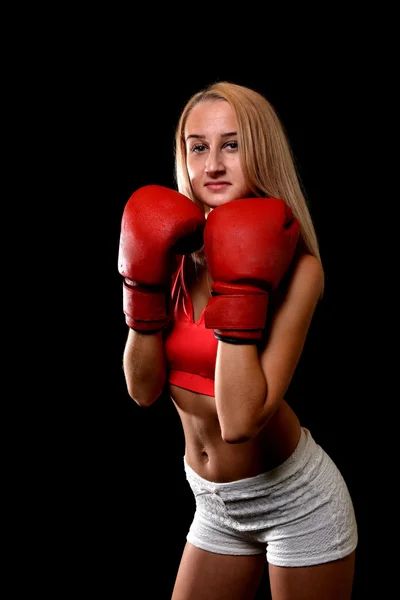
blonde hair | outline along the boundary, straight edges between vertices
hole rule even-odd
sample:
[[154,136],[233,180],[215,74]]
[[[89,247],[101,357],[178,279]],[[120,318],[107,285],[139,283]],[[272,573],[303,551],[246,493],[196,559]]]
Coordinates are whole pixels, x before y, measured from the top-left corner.
[[207,101],[226,100],[232,107],[236,116],[239,147],[243,169],[249,185],[255,196],[278,197],[283,199],[291,208],[300,225],[300,229],[303,241],[310,253],[321,260],[319,246],[315,230],[296,167],[294,157],[284,128],[275,110],[265,97],[252,89],[226,81],[220,81],[210,85],[190,98],[182,112],[175,133],[175,177],[178,190],[196,203],[189,178],[186,163],[186,147],[184,137],[186,123],[189,115],[194,106],[201,102]]

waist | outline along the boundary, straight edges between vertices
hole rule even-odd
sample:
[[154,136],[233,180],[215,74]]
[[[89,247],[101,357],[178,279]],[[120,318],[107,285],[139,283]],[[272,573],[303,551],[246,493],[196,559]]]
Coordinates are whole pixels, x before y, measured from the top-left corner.
[[186,443],[185,456],[186,463],[198,474],[207,480],[225,482],[241,479],[268,471],[283,463],[293,452],[298,444],[302,429],[298,417],[284,399],[274,415],[256,437],[244,443],[236,444],[229,444],[222,439],[217,414],[211,421],[210,412],[216,408],[203,397],[202,405],[203,409],[203,419],[193,418],[194,407],[199,404],[193,396],[193,401],[184,403],[182,399],[178,407],[184,430]]
[[189,482],[192,486],[200,486],[203,490],[214,492],[217,490],[223,494],[224,491],[228,491],[243,490],[247,488],[254,490],[257,485],[263,486],[275,484],[289,478],[306,464],[312,451],[318,447],[308,429],[303,427],[300,431],[300,435],[294,448],[290,453],[288,457],[282,461],[275,467],[267,470],[262,470],[248,476],[240,477],[233,476],[226,481],[216,481],[201,474],[189,464],[187,452],[183,458],[186,477]]

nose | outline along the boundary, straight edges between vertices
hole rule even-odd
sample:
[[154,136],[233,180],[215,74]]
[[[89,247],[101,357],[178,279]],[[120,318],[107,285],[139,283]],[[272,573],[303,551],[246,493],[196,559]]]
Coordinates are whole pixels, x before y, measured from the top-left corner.
[[225,169],[220,152],[217,150],[211,150],[208,155],[205,165],[205,170],[206,174],[211,175],[219,174],[225,171]]

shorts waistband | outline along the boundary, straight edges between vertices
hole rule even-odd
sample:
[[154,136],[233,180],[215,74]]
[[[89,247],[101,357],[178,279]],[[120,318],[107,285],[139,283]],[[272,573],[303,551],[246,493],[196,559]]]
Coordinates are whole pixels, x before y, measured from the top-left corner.
[[254,492],[258,486],[263,487],[278,484],[300,470],[307,463],[310,458],[312,450],[318,447],[308,429],[303,427],[301,433],[298,444],[292,454],[280,465],[273,469],[252,477],[224,483],[214,482],[204,479],[191,468],[186,461],[186,457],[183,458],[186,477],[190,485],[201,489],[205,492],[218,493],[222,498],[225,492],[229,494],[236,491],[244,492],[246,490],[250,490]]

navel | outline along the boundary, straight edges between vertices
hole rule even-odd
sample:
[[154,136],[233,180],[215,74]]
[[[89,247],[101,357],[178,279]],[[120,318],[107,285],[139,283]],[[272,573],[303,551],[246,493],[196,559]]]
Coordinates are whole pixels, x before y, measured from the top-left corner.
[[204,463],[209,462],[209,457],[208,453],[204,450],[201,452],[200,461]]

